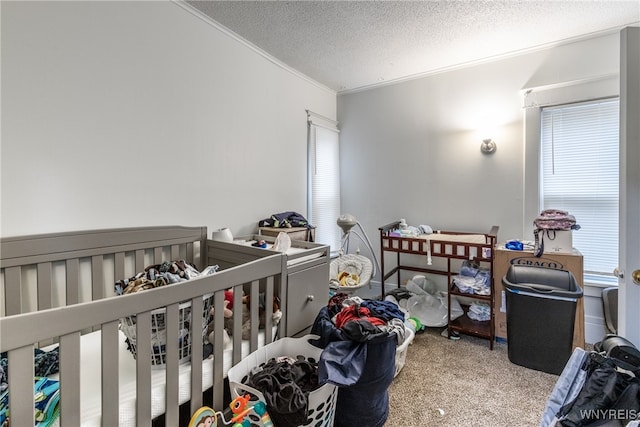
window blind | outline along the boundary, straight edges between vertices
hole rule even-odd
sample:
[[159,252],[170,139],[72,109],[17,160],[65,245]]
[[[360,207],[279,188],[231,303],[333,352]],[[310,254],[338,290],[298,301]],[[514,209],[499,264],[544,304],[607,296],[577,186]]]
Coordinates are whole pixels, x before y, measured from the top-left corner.
[[308,187],[309,221],[316,227],[315,236],[316,242],[330,245],[332,252],[339,250],[340,242],[340,229],[335,222],[340,214],[340,184],[339,161],[339,135],[336,122],[308,112]]
[[581,228],[573,233],[573,245],[584,255],[584,267],[586,275],[612,276],[612,271],[618,264],[619,151],[619,99],[608,99],[583,103],[543,108],[541,114],[541,199],[542,209],[556,208],[565,210],[574,215]]

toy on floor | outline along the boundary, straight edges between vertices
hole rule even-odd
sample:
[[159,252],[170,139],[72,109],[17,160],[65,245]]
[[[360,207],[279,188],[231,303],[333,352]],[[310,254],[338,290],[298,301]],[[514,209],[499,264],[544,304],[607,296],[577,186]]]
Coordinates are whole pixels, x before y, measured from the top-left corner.
[[[250,395],[246,394],[245,396],[240,396],[234,399],[230,404],[230,408],[234,415],[230,421],[234,423],[232,427],[250,427],[251,423],[244,417],[253,412],[260,418],[263,427],[273,427],[273,424],[266,410],[266,404],[260,400],[250,406]],[[227,423],[223,416],[223,422]]]
[[206,406],[203,406],[196,411],[193,415],[187,427],[217,427],[217,413],[212,409]]
[[409,326],[411,328],[412,328],[415,333],[420,333],[425,332],[426,328],[426,326],[422,324],[418,318],[416,317],[409,317],[406,322]]
[[245,417],[251,417],[259,419],[262,427],[274,427],[266,408],[266,405],[261,399],[254,403],[250,401],[251,396],[247,394],[233,399],[229,406],[233,415],[228,422],[222,412],[217,412],[206,406],[202,407],[195,412],[190,421],[188,427],[217,427],[218,417],[224,425],[232,425],[232,427],[249,427],[253,424]]

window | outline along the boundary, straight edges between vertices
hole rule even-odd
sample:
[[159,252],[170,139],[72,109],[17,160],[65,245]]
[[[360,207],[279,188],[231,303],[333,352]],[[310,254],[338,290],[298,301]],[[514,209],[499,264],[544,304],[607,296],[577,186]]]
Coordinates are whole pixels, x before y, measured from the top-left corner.
[[330,245],[332,252],[339,250],[340,242],[340,229],[335,222],[340,214],[340,203],[339,144],[338,131],[336,122],[308,111],[308,210],[310,223],[316,227],[315,238],[316,242]]
[[612,276],[612,271],[618,264],[619,146],[619,101],[618,98],[559,106],[542,108],[541,115],[541,188],[540,192],[542,209],[555,208],[566,210],[575,216],[581,228],[573,233],[573,245],[583,254],[585,275],[593,277]]

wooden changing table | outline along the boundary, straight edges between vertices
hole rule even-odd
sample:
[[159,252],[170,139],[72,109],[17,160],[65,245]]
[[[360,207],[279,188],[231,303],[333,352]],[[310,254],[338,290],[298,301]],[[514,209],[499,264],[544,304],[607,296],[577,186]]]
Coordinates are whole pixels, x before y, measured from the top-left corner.
[[[493,277],[494,249],[497,242],[498,226],[493,226],[488,233],[477,233],[450,231],[438,231],[433,234],[414,237],[402,237],[398,232],[400,228],[400,220],[392,223],[379,227],[381,251],[381,299],[385,299],[385,281],[397,273],[397,283],[400,288],[400,270],[406,270],[430,274],[442,275],[447,277],[448,307],[451,307],[451,295],[470,300],[482,300],[490,306],[490,320],[482,322],[470,319],[467,315],[468,305],[461,302],[465,314],[452,320],[450,310],[448,318],[448,332],[450,337],[453,331],[488,339],[492,350],[495,337],[494,332],[494,286]],[[453,284],[453,276],[457,274],[463,260],[472,260],[479,263],[483,267],[488,268],[491,279],[490,295],[465,294],[459,291]],[[421,255],[427,257],[427,265],[431,267],[431,258],[446,258],[446,269],[414,266],[402,263],[401,254]],[[385,252],[396,252],[396,262],[394,267],[387,271],[385,264]]]

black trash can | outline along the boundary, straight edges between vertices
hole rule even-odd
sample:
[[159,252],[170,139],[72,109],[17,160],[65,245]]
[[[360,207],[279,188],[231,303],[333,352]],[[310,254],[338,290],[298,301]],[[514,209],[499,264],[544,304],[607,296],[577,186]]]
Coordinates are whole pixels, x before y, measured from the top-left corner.
[[568,271],[529,266],[512,265],[501,281],[506,289],[507,331],[508,357],[512,363],[536,370],[559,375],[562,371],[572,352],[572,348],[577,300],[583,296],[583,292],[572,273]]

